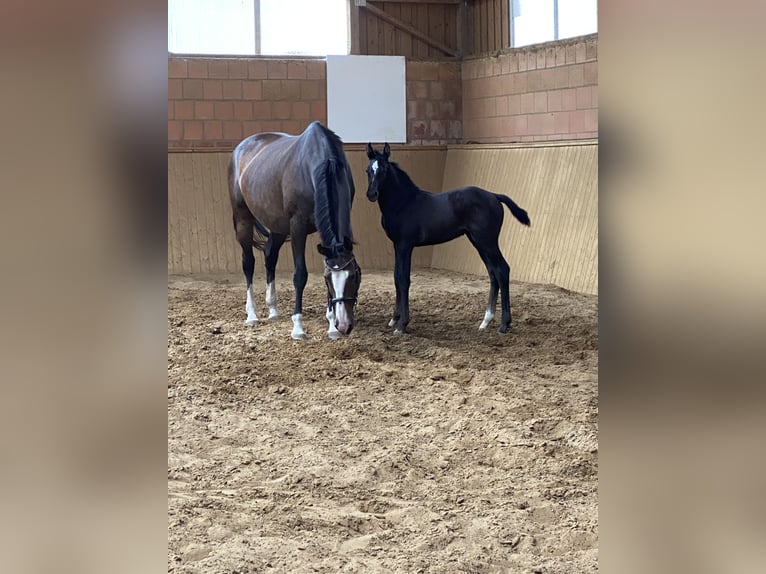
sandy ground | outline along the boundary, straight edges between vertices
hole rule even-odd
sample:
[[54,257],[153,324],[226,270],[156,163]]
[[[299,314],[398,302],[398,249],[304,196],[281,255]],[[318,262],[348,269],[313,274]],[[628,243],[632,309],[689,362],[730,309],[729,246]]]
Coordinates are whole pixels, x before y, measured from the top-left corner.
[[[355,333],[334,343],[326,338],[322,276],[311,275],[304,299],[304,323],[311,340],[298,342],[289,339],[293,292],[290,277],[277,277],[281,321],[244,326],[244,280],[239,276],[208,278],[170,277],[168,297],[168,570],[181,573],[320,572],[506,572],[581,573],[597,571],[598,298],[543,285],[512,283],[513,327],[508,334],[478,331],[486,300],[488,279],[441,272],[415,271],[412,278],[410,335],[394,336],[387,326],[395,294],[390,273],[364,272]],[[260,296],[258,313],[266,311]]]

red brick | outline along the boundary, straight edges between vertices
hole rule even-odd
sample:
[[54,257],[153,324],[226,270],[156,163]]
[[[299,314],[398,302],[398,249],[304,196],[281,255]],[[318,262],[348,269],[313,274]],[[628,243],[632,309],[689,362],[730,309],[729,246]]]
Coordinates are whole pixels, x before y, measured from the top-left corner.
[[233,79],[248,79],[248,62],[243,59],[235,59],[228,62],[228,78]]
[[582,110],[578,110],[570,113],[569,120],[569,126],[570,132],[579,132],[584,131],[585,123],[585,115],[586,111]]
[[242,81],[242,90],[243,98],[247,100],[260,100],[262,97],[262,85],[260,81]]
[[307,67],[305,62],[297,61],[291,61],[287,63],[287,78],[292,79],[307,79]]
[[214,106],[213,102],[201,101],[196,101],[194,105],[194,115],[195,119],[199,119],[203,120],[212,119],[215,117],[214,112]]
[[562,92],[558,90],[548,91],[548,111],[555,112],[562,110]]
[[517,116],[512,116],[512,133],[515,135],[520,135],[528,133],[528,116],[524,115]]
[[301,133],[306,127],[302,128],[302,122],[295,120],[283,120],[280,126],[280,130],[285,133],[293,135],[297,135]]
[[539,70],[546,68],[546,49],[538,49],[536,55],[536,68]]
[[222,122],[218,121],[203,121],[204,127],[204,136],[206,140],[210,141],[219,140],[223,139],[223,126]]
[[410,81],[412,82],[407,82],[407,86],[411,89],[412,93],[412,99],[427,99],[429,91],[428,88],[428,83],[424,81]]
[[228,62],[224,59],[212,59],[207,62],[208,74],[208,78],[220,79],[224,79],[228,78]]
[[318,81],[314,80],[306,80],[300,82],[299,86],[300,92],[300,99],[304,101],[319,99],[319,95],[320,93]]
[[282,99],[282,82],[279,80],[262,80],[262,99],[269,101],[274,101]]
[[265,119],[267,120],[272,118],[272,110],[271,112],[272,103],[268,101],[257,101],[253,103],[254,116],[252,116],[256,119]]
[[190,141],[195,140],[199,140],[203,139],[202,121],[184,121],[183,124],[183,139]]
[[569,133],[569,112],[556,112],[553,114],[554,128],[554,132],[560,134],[565,134]]
[[569,88],[569,67],[565,66],[555,68],[554,73],[554,83],[552,87],[558,89],[565,88]]
[[269,79],[287,79],[287,65],[285,61],[273,60],[269,60],[267,63],[267,71]]
[[281,80],[281,99],[296,101],[300,100],[300,80]]
[[520,110],[522,114],[526,114],[534,112],[534,93],[526,93],[521,95],[521,101]]
[[566,111],[573,110],[577,110],[576,89],[566,89],[562,91],[562,109]]
[[188,77],[193,78],[197,78],[208,79],[208,70],[207,61],[202,59],[192,58],[187,60],[187,71]]
[[496,115],[495,102],[495,98],[484,98],[480,100],[482,106],[480,113],[483,118],[492,117]]
[[585,84],[596,84],[598,81],[598,62],[588,62],[583,65],[583,80]]
[[223,99],[242,99],[242,81],[238,80],[223,80],[222,85]]
[[307,79],[325,79],[326,75],[326,66],[324,61],[320,60],[312,60],[307,62]]
[[281,127],[281,122],[277,120],[262,121],[262,130],[265,132],[271,132],[280,131]]
[[543,129],[542,114],[532,114],[528,116],[528,133],[535,135],[539,135],[543,133]]
[[187,99],[203,99],[203,80],[197,79],[186,79],[182,80],[182,87],[183,97]]
[[541,114],[542,122],[542,133],[548,135],[555,133],[554,114],[550,113]]
[[169,120],[174,119],[174,102],[169,100],[168,103],[168,112],[167,119]]
[[556,66],[556,51],[555,47],[546,47],[545,66],[546,68],[550,68]]
[[438,65],[438,79],[442,81],[453,80],[457,80],[459,75],[459,64],[447,63],[443,63]]
[[591,86],[591,106],[594,108],[598,108],[598,86]]
[[181,120],[194,119],[194,101],[176,101],[175,103],[174,118]]
[[515,75],[514,79],[513,88],[513,93],[519,94],[527,92],[528,81],[528,77],[526,72],[524,73],[520,73]]
[[583,43],[577,43],[575,49],[575,61],[578,63],[584,62],[586,59],[586,45]]
[[438,103],[438,108],[437,112],[440,118],[450,120],[455,119],[456,115],[456,109],[454,101],[444,101]]
[[495,99],[495,111],[497,116],[504,116],[508,115],[508,96],[500,96]]
[[283,101],[285,102],[274,102],[272,106],[272,117],[275,119],[285,120],[291,118],[291,106],[290,102]]
[[183,134],[183,122],[179,121],[168,121],[168,141],[181,141]]
[[234,115],[235,119],[242,120],[249,120],[253,118],[253,107],[252,102],[248,101],[238,101],[234,103]]
[[322,121],[326,121],[326,101],[321,101],[317,102],[310,102],[311,118],[317,120]]
[[591,92],[590,87],[577,87],[576,90],[576,103],[577,109],[586,109],[591,107],[591,103],[590,98]]
[[542,83],[542,70],[535,70],[527,73],[528,83],[528,91],[533,92],[538,91],[544,89]]
[[182,80],[178,79],[168,79],[168,99],[181,99],[183,96]]
[[296,102],[292,104],[292,118],[297,119],[308,119],[311,117],[310,110],[310,104],[306,102]]
[[545,112],[548,111],[547,104],[547,92],[538,92],[534,94],[534,111],[537,113]]
[[254,121],[250,120],[252,121],[247,121],[243,122],[243,137],[247,137],[254,134],[262,132],[262,122],[258,121]]
[[501,77],[500,83],[501,85],[500,90],[502,95],[508,95],[513,93],[514,79],[514,74],[506,74]]
[[238,121],[225,121],[223,125],[223,133],[224,139],[231,140],[240,140],[243,138],[242,129],[242,122]]
[[229,120],[234,119],[234,108],[232,102],[215,102],[214,107],[214,115],[216,119],[221,120]]
[[521,95],[511,95],[507,97],[508,105],[508,115],[517,115],[521,113],[520,105],[521,103]]
[[204,99],[220,99],[223,97],[222,84],[220,80],[203,80],[203,89]]
[[182,78],[187,77],[187,64],[186,60],[178,58],[168,58],[168,78]]
[[585,111],[584,123],[585,131],[590,131],[594,132],[598,130],[598,111],[591,109]]
[[545,90],[549,90],[555,88],[556,80],[556,70],[551,68],[540,70],[541,78],[541,87]]
[[267,61],[258,59],[260,60],[250,60],[248,63],[248,78],[252,80],[253,79],[266,79],[268,76]]

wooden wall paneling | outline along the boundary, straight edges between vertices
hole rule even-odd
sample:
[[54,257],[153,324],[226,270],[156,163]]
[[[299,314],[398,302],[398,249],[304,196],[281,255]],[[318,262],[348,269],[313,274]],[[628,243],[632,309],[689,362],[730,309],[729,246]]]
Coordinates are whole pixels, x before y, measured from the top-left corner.
[[[414,27],[422,31],[428,31],[428,14],[429,8],[425,5],[418,5],[416,9],[417,13],[417,22]],[[432,53],[431,49],[425,42],[421,42],[418,47],[418,51],[416,55],[419,59],[427,59],[431,57]]]
[[[399,31],[399,44],[400,50],[399,54],[408,57],[413,57],[413,49],[414,43],[418,41],[413,39],[411,35],[403,31]],[[400,17],[402,21],[410,25],[413,25],[413,16],[412,18],[414,7],[408,4],[402,4],[400,7]]]

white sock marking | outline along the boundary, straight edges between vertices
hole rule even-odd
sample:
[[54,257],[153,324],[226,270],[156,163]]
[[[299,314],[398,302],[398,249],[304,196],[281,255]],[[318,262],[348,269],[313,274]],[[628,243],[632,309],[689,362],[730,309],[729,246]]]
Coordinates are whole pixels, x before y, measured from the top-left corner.
[[[332,282],[336,298],[344,297],[346,282],[350,273],[348,270],[339,270],[337,271],[332,271],[331,274]],[[346,331],[351,321],[346,310],[345,304],[341,303],[336,303],[333,307],[334,314],[341,332]]]
[[295,314],[291,316],[293,323],[293,329],[291,335],[292,338],[298,340],[306,339],[307,337],[302,324],[302,314]]
[[326,312],[326,318],[329,324],[328,333],[328,337],[334,340],[342,337],[342,335],[335,326],[335,316],[334,312],[329,308]]
[[267,304],[269,308],[269,314],[268,318],[271,320],[277,318],[279,315],[277,306],[277,302],[275,282],[273,281],[267,284],[266,295],[265,299]]
[[251,285],[246,292],[246,309],[247,317],[245,323],[248,325],[252,325],[258,322],[258,319],[254,302],[253,286]]
[[485,311],[485,315],[483,320],[479,328],[481,330],[486,329],[487,327],[493,319],[495,314],[494,313],[494,312],[489,309]]
[[395,325],[395,321],[393,317],[392,317],[389,322],[388,325],[389,327],[393,327]]

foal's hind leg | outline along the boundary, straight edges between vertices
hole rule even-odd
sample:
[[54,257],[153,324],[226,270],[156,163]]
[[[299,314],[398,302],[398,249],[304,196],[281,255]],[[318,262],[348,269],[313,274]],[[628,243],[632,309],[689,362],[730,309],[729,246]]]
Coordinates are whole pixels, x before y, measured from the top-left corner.
[[485,311],[484,317],[479,327],[480,330],[484,330],[494,320],[497,304],[497,297],[499,289],[499,284],[489,260],[484,250],[480,248],[480,244],[477,244],[471,234],[469,233],[467,237],[479,254],[486,267],[490,281],[490,286],[487,307]]
[[510,307],[509,282],[510,278],[510,269],[508,263],[506,262],[498,248],[497,253],[493,261],[493,267],[495,276],[500,286],[502,317],[501,324],[498,330],[501,333],[505,333],[511,325],[512,319]]
[[279,234],[271,233],[267,242],[264,248],[266,276],[266,280],[267,284],[265,297],[266,303],[269,308],[269,320],[275,320],[279,315],[277,305],[277,300],[275,282],[275,272],[280,250],[287,236]]
[[255,258],[253,252],[253,230],[254,222],[251,215],[239,211],[234,213],[234,222],[237,239],[240,244],[242,251],[242,267],[246,280],[246,305],[245,309],[247,314],[245,325],[254,325],[259,321],[256,312],[253,288],[253,277],[255,265]]

